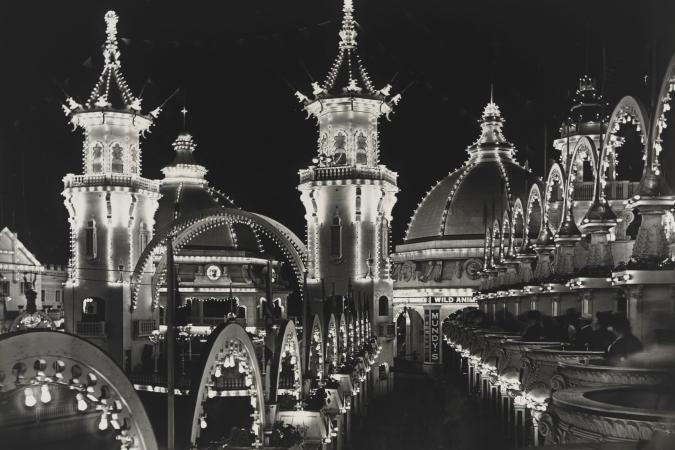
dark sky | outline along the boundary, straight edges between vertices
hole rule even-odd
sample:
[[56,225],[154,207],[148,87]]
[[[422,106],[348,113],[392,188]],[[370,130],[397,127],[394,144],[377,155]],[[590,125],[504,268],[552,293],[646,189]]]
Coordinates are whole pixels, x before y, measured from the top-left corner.
[[[323,78],[337,50],[337,31],[341,17],[339,0],[259,0],[214,2],[141,0],[121,1],[17,1],[0,11],[0,179],[0,220],[17,231],[42,262],[67,261],[67,217],[60,193],[64,174],[81,171],[82,135],[71,131],[60,108],[64,91],[82,100],[92,88],[103,64],[99,48],[104,40],[104,12],[113,7],[119,14],[123,71],[136,95],[148,78],[143,104],[148,111],[179,87],[181,92],[166,107],[142,147],[144,175],[153,179],[172,157],[171,143],[182,127],[180,111],[185,99],[189,110],[187,127],[199,144],[195,157],[210,169],[209,182],[229,194],[245,209],[264,213],[284,223],[303,237],[304,213],[296,190],[298,169],[307,165],[315,153],[316,125],[305,117],[292,93],[297,88],[309,94],[311,78]],[[381,151],[383,162],[398,172],[401,191],[395,211],[394,242],[398,243],[416,203],[431,184],[465,161],[465,149],[478,135],[477,119],[489,98],[490,82],[495,84],[495,98],[507,120],[505,134],[519,149],[518,158],[541,172],[544,164],[544,128],[548,129],[549,147],[565,114],[578,77],[588,70],[593,77],[606,79],[604,90],[611,103],[630,92],[649,103],[652,67],[654,61],[659,80],[675,44],[671,23],[674,3],[668,0],[523,0],[519,1],[381,0],[356,0],[360,52],[378,87],[393,79],[396,91],[408,87],[392,121],[381,125]]]

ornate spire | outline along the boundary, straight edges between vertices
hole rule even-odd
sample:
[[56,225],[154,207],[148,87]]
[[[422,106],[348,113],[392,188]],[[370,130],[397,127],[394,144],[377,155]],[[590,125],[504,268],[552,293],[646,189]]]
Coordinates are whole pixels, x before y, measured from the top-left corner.
[[193,154],[196,148],[196,144],[192,136],[186,132],[181,132],[172,145],[175,152],[175,157],[172,163],[162,169],[166,179],[172,180],[177,179],[184,182],[190,179],[200,182],[205,182],[204,177],[208,170],[203,166],[196,163],[194,159]]
[[494,102],[492,86],[491,88],[490,102],[485,106],[480,120],[481,134],[477,140],[467,149],[470,154],[481,151],[492,151],[498,148],[506,150],[511,157],[515,152],[514,145],[507,141],[503,134],[502,128],[505,121],[502,116],[499,106]]
[[312,82],[313,100],[299,92],[294,95],[305,105],[322,98],[347,96],[370,98],[385,101],[390,105],[395,105],[400,101],[401,95],[399,94],[390,97],[391,86],[387,84],[382,89],[376,89],[360,57],[357,52],[357,40],[356,21],[354,17],[354,9],[353,0],[343,0],[343,18],[339,35],[340,39],[338,47],[338,53],[330,69],[323,82]]
[[[141,99],[133,95],[121,71],[120,51],[117,40],[117,30],[118,16],[113,10],[106,12],[104,18],[106,25],[106,38],[102,52],[104,63],[102,72],[90,95],[83,106],[71,98],[67,99],[67,105],[63,105],[64,112],[69,116],[74,113],[90,110],[110,109],[127,110],[140,113],[141,109]],[[150,113],[155,117],[159,112],[159,108]]]

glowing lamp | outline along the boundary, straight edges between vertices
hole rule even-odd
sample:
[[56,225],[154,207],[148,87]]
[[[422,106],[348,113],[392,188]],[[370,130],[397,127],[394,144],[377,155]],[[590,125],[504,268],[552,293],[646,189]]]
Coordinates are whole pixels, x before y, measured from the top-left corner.
[[26,407],[32,407],[36,405],[37,401],[33,393],[33,392],[32,388],[28,387],[24,389],[24,394],[25,398],[24,403]]

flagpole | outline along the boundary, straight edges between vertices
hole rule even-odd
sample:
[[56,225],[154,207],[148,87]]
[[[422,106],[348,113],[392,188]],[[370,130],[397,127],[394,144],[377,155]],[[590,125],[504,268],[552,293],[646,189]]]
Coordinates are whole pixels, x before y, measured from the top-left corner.
[[166,336],[167,364],[167,416],[168,424],[167,429],[168,433],[167,438],[167,450],[175,450],[174,399],[175,390],[174,369],[175,345],[175,330],[174,326],[175,318],[175,277],[174,268],[173,239],[171,235],[167,239],[167,297],[166,312],[165,316],[167,329]]

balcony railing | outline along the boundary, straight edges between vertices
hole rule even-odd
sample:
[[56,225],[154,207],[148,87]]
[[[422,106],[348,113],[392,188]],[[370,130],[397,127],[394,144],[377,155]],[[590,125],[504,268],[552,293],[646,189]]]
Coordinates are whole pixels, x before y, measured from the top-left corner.
[[295,384],[295,377],[294,373],[286,374],[282,373],[279,380],[279,388],[282,389],[293,389]]
[[76,331],[79,336],[84,337],[98,337],[103,338],[107,337],[106,330],[106,322],[103,321],[99,322],[82,322],[78,321],[76,325]]
[[384,180],[396,185],[398,175],[394,172],[383,167],[344,166],[334,166],[332,167],[315,167],[300,171],[300,182],[319,181],[341,179],[361,179]]
[[138,320],[134,321],[134,331],[136,337],[146,337],[151,335],[152,331],[156,329],[156,325],[155,320],[149,319],[142,320]]
[[74,175],[67,175],[64,179],[65,188],[71,188],[95,186],[118,186],[157,192],[159,189],[159,181],[143,178],[135,175],[112,173],[104,174]]
[[[623,181],[608,181],[605,190],[605,195],[607,200],[623,200],[631,198],[638,193],[639,186],[639,182]],[[579,201],[591,201],[593,198],[594,182],[589,181],[587,182],[579,182],[575,183],[574,194],[574,200]]]

